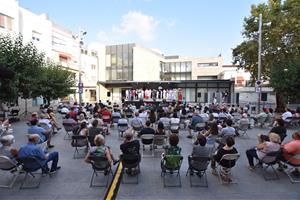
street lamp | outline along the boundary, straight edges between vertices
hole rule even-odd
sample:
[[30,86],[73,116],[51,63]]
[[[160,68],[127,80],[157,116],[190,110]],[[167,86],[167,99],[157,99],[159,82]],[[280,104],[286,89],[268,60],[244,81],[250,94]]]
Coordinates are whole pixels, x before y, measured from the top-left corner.
[[261,57],[262,41],[262,14],[259,14],[259,31],[258,48],[258,75],[257,82],[260,82],[256,84],[258,85],[256,86],[258,90],[258,113],[260,112],[261,90]]
[[79,67],[79,81],[78,85],[79,97],[79,106],[81,106],[82,100],[83,87],[81,70],[81,53],[82,45],[84,44],[83,41],[83,36],[84,36],[88,33],[80,28],[82,27],[79,27],[79,32],[77,36],[74,37],[77,39],[79,47],[78,63]]

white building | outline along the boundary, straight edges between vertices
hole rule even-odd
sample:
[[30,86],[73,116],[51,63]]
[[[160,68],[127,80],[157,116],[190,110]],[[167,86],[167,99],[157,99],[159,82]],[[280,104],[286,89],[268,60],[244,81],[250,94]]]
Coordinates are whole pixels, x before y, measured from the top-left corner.
[[[65,69],[74,72],[78,83],[79,77],[79,65],[81,57],[82,84],[87,87],[83,89],[83,102],[94,102],[99,100],[99,94],[95,94],[97,83],[99,79],[99,62],[98,53],[98,49],[89,51],[88,54],[85,49],[84,51],[79,48],[79,42],[74,33],[66,28],[59,25],[49,20],[47,14],[41,14],[39,15],[32,12],[19,6],[18,0],[0,0],[0,34],[9,34],[14,35],[21,34],[25,43],[30,42],[34,43],[38,50],[45,53],[47,61],[52,61],[60,65]],[[72,101],[78,101],[79,99],[78,90],[76,86],[76,93],[70,96],[65,100]],[[41,104],[42,102],[40,98],[39,100],[35,100],[33,104]]]

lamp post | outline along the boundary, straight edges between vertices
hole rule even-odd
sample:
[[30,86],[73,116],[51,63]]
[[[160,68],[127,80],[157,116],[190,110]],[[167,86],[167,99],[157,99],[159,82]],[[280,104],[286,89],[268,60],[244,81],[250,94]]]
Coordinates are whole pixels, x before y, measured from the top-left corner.
[[262,14],[259,14],[259,25],[258,29],[259,33],[258,44],[258,74],[257,81],[258,85],[257,83],[258,95],[258,112],[257,110],[258,114],[260,111],[261,95],[261,57],[262,41]]
[[81,51],[83,43],[83,36],[87,34],[88,33],[80,28],[82,27],[79,27],[79,32],[77,36],[76,37],[78,41],[79,49],[78,61],[79,69],[79,81],[78,85],[79,97],[79,106],[81,106],[82,102],[82,98],[83,88],[81,69],[82,71],[81,62]]

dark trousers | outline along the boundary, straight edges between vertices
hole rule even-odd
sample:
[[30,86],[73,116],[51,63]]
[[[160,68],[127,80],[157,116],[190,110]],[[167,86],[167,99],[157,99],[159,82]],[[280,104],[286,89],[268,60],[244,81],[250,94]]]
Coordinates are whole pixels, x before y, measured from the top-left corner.
[[250,166],[253,167],[254,165],[254,158],[257,158],[258,160],[257,152],[256,154],[256,149],[254,148],[247,150],[246,153],[248,160]]
[[59,157],[58,152],[53,152],[49,154],[48,157],[47,162],[46,160],[46,164],[47,166],[48,162],[52,161],[51,170],[52,171],[56,170],[57,168],[58,161]]

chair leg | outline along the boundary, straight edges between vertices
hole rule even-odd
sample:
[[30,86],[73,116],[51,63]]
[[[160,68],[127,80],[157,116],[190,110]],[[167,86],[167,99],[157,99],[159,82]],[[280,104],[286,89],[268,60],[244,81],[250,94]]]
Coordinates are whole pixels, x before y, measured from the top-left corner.
[[26,189],[39,188],[41,181],[41,177],[40,177],[36,186],[31,187],[27,186],[29,187],[24,187],[24,184],[28,176],[29,173],[35,180],[36,176],[32,173],[30,172],[26,172],[25,175],[25,176],[21,184],[20,189]]
[[12,180],[8,183],[10,184],[4,185],[0,185],[0,188],[12,188],[15,182],[19,175],[19,173],[17,170],[16,175],[14,172]]
[[[263,167],[263,174],[264,178],[266,181],[271,180],[279,180],[279,177],[276,171],[273,166],[274,165],[268,165],[265,167]],[[267,177],[267,170],[270,166],[271,168],[271,172],[272,170],[275,175],[275,177]]]
[[296,183],[300,183],[300,177],[296,179],[294,178],[292,174],[291,174],[293,170],[298,169],[294,167],[291,168],[284,171],[286,173],[290,180],[292,184]]
[[93,185],[93,183],[95,172],[94,170],[92,176],[90,183],[90,187],[94,186]]

